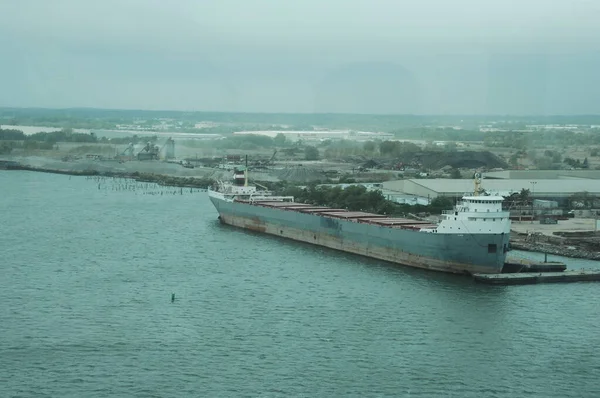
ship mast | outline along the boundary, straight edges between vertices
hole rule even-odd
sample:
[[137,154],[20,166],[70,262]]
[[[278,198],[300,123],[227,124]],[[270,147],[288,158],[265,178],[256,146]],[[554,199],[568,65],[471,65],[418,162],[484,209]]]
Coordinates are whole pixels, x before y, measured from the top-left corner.
[[248,155],[246,155],[245,158],[245,177],[244,186],[248,186]]
[[477,172],[474,175],[474,196],[479,196],[480,192],[482,191],[481,182],[481,174]]

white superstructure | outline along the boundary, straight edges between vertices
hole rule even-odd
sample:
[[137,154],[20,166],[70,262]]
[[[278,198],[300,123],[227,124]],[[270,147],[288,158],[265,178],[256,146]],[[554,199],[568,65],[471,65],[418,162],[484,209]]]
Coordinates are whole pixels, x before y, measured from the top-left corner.
[[208,189],[209,197],[213,197],[232,202],[237,199],[251,202],[260,201],[279,201],[294,202],[294,196],[273,196],[270,191],[258,191],[256,186],[248,185],[247,169],[243,170],[239,168],[234,168],[234,176],[233,183],[229,182],[217,181],[215,189]]
[[475,191],[473,195],[463,196],[462,201],[458,203],[453,210],[445,211],[442,212],[443,219],[435,229],[423,229],[424,232],[442,233],[451,234],[476,234],[478,233],[485,234],[494,233],[492,234],[510,233],[510,223],[509,212],[502,209],[503,197],[498,195],[488,196],[478,194],[484,191],[481,187],[481,175],[475,174]]

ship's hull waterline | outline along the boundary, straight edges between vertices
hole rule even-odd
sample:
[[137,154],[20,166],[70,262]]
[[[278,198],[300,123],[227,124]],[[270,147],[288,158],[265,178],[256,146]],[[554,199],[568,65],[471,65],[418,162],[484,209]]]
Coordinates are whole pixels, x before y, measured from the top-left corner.
[[[275,208],[271,208],[245,203],[228,201],[218,195],[210,195],[211,200],[219,214],[219,218],[222,223],[254,231],[273,235],[404,265],[426,269],[454,273],[500,273],[504,265],[509,238],[509,234],[449,234],[429,233],[375,225]],[[493,245],[497,248],[496,252],[490,252],[489,245]]]

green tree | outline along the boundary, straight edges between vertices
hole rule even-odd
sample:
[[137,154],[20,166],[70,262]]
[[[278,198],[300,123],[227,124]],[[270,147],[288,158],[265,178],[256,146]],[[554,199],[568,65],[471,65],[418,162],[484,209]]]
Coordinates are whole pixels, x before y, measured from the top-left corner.
[[273,143],[277,146],[282,146],[286,145],[287,141],[285,134],[279,133],[273,138]]
[[0,140],[10,140],[21,141],[26,139],[25,135],[22,131],[18,130],[10,129],[0,129]]
[[453,168],[450,173],[450,178],[454,179],[458,179],[462,178],[462,176],[460,170],[456,168]]
[[578,168],[581,167],[581,161],[578,159],[576,160],[572,158],[568,157],[564,159],[563,162],[574,168]]
[[522,150],[523,148],[524,150],[527,146],[527,142],[525,138],[521,136],[512,141],[513,140],[509,141],[509,142],[507,146]]
[[573,207],[578,207],[591,208],[596,198],[587,191],[582,192],[578,192],[572,195],[568,198],[569,204]]
[[382,141],[379,145],[379,150],[382,156],[400,156],[407,153],[413,153],[418,152],[421,150],[419,146],[410,142],[388,141]]
[[318,160],[319,158],[319,152],[317,148],[313,146],[306,146],[304,150],[305,156],[305,160],[311,161],[314,160]]
[[0,144],[0,154],[10,154],[12,150],[13,149],[11,144],[6,142],[2,142],[4,143]]
[[429,207],[430,207],[431,211],[437,213],[441,213],[442,210],[447,210],[452,209],[453,205],[454,205],[453,200],[449,198],[444,196],[438,196],[432,200]]
[[449,142],[445,144],[444,149],[445,151],[450,152],[455,152],[457,149],[457,144],[454,142]]
[[560,163],[562,160],[562,155],[558,152],[556,152],[552,157],[552,161],[555,163]]
[[368,141],[363,144],[363,149],[367,152],[372,153],[375,151],[376,147],[376,143],[373,141]]
[[397,142],[395,141],[384,141],[379,144],[379,150],[382,156],[390,156],[394,155],[395,152],[397,147]]
[[528,203],[531,197],[531,193],[529,189],[527,189],[523,188],[518,195],[518,200],[523,203]]
[[551,159],[553,163],[560,163],[562,160],[562,156],[559,151],[546,150],[544,153],[545,156]]
[[549,170],[553,169],[553,163],[552,158],[550,158],[546,156],[543,157],[535,159],[535,163],[538,168],[542,170]]
[[484,146],[489,147],[497,146],[498,145],[494,138],[491,136],[486,136],[484,139]]
[[515,153],[511,155],[509,159],[509,164],[514,168],[518,167],[519,163],[518,162],[519,157],[518,153]]

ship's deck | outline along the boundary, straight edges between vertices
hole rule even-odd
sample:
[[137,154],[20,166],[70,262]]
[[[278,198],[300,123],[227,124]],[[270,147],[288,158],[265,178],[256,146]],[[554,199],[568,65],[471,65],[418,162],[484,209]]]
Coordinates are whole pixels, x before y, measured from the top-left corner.
[[376,225],[383,227],[415,230],[436,228],[438,226],[427,221],[420,221],[411,219],[390,217],[378,214],[359,211],[349,211],[345,209],[334,208],[294,202],[270,201],[260,201],[236,200],[236,202],[282,210],[283,211],[291,211],[315,215],[323,217],[339,219],[354,222]]

